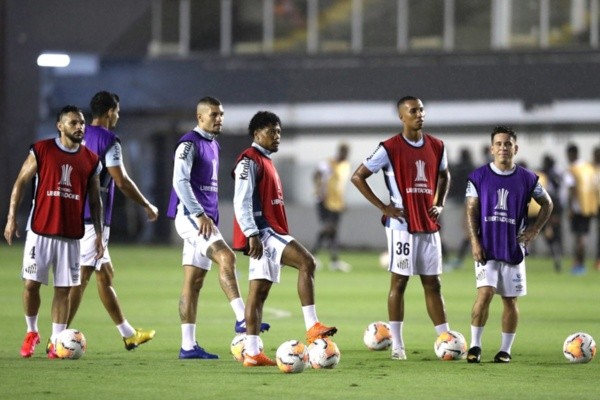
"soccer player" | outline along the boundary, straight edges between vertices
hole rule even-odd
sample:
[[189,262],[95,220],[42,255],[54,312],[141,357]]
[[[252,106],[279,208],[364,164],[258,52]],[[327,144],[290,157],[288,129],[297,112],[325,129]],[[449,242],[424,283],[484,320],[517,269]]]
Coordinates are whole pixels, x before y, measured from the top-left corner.
[[[440,240],[438,219],[441,215],[449,188],[450,178],[445,147],[442,141],[422,131],[426,112],[421,100],[412,96],[405,96],[396,103],[399,117],[403,124],[403,132],[379,144],[374,153],[363,162],[354,173],[351,180],[365,198],[382,212],[382,221],[385,227],[390,258],[388,269],[391,273],[391,281],[388,299],[388,311],[392,336],[392,360],[406,360],[406,354],[402,332],[404,321],[404,295],[410,276],[419,275],[424,291],[427,310],[438,335],[450,329],[447,321],[439,276],[442,272],[442,245]],[[390,203],[386,204],[374,193],[366,179],[383,169],[385,182],[390,194]]]
[[348,144],[344,143],[339,145],[336,157],[321,162],[314,174],[313,179],[317,200],[317,211],[321,227],[318,233],[315,244],[311,252],[315,254],[327,243],[329,252],[330,262],[329,268],[335,271],[350,272],[351,266],[347,263],[339,259],[339,251],[338,230],[341,217],[346,208],[345,203],[345,191],[349,176],[351,167],[348,160],[349,148]]
[[325,326],[318,321],[314,296],[314,282],[315,260],[302,244],[289,235],[282,188],[278,173],[272,162],[271,155],[278,151],[282,133],[281,122],[278,116],[268,111],[260,111],[253,116],[249,124],[249,134],[253,139],[253,144],[239,155],[233,173],[235,179],[233,248],[249,256],[249,276],[250,284],[246,309],[247,335],[243,365],[247,367],[276,365],[274,361],[265,355],[259,348],[259,329],[262,319],[263,307],[273,283],[279,283],[281,267],[286,264],[298,270],[297,286],[305,322],[307,343],[311,343],[316,339],[333,335],[337,332],[337,328]]
[[[516,298],[526,295],[527,287],[525,263],[526,246],[533,241],[551,215],[553,204],[549,195],[539,182],[537,174],[516,164],[513,160],[518,151],[516,132],[507,127],[499,126],[494,128],[491,134],[490,152],[493,157],[493,162],[484,165],[470,173],[466,193],[466,210],[468,230],[475,266],[477,293],[471,316],[471,341],[467,356],[468,363],[479,363],[481,359],[481,339],[489,313],[489,306],[495,293],[502,297],[503,306],[502,323],[502,338],[500,350],[494,357],[494,363],[508,363],[511,359],[511,348],[514,341],[519,315]],[[528,207],[532,198],[541,206],[534,225],[528,226],[527,221]]]
[[[207,352],[196,342],[196,321],[199,296],[205,277],[213,261],[219,265],[219,279],[221,287],[229,300],[236,317],[234,329],[236,333],[246,332],[246,322],[244,318],[244,303],[241,297],[236,276],[235,255],[223,238],[217,226],[219,221],[218,200],[218,175],[220,146],[216,139],[221,134],[224,117],[224,111],[221,102],[213,97],[204,97],[197,102],[196,110],[197,126],[192,130],[181,137],[177,146],[174,159],[173,187],[167,216],[175,220],[175,226],[178,233],[183,240],[183,263],[184,280],[179,303],[182,337],[179,359],[217,359],[218,355]],[[268,330],[270,324],[264,323],[260,326],[261,331]]]
[[567,157],[569,162],[569,166],[564,178],[564,183],[565,187],[568,191],[568,197],[567,201],[571,232],[573,233],[574,239],[574,244],[573,265],[570,272],[574,275],[580,275],[585,274],[586,270],[585,265],[586,241],[590,231],[591,222],[598,212],[599,205],[598,196],[598,185],[594,167],[590,162],[580,159],[578,146],[574,144],[569,144],[567,148]]
[[68,324],[72,322],[80,305],[85,290],[94,271],[100,299],[123,339],[126,349],[131,350],[153,338],[155,334],[154,330],[135,329],[124,316],[113,283],[114,269],[108,249],[111,222],[113,210],[113,201],[116,184],[123,194],[144,208],[149,221],[155,221],[158,216],[158,209],[147,200],[127,173],[123,162],[122,147],[119,138],[112,131],[116,126],[119,119],[120,108],[118,95],[105,91],[100,91],[93,96],[90,103],[92,114],[92,123],[86,127],[84,145],[98,155],[103,166],[100,178],[101,192],[103,196],[103,204],[104,224],[102,238],[105,248],[103,258],[95,260],[94,244],[96,240],[96,234],[91,223],[89,205],[85,209],[85,237],[80,241],[81,249],[81,285],[70,291],[70,310]]
[[54,343],[59,333],[67,327],[69,308],[69,292],[80,283],[80,270],[79,266],[80,248],[79,240],[84,234],[84,207],[86,196],[89,200],[90,216],[94,230],[98,236],[93,245],[93,258],[100,259],[103,255],[101,205],[99,178],[101,166],[97,155],[81,144],[84,134],[85,123],[82,111],[77,107],[70,105],[62,108],[57,117],[58,138],[43,140],[33,144],[12,189],[6,226],[4,232],[5,240],[11,245],[14,236],[19,237],[17,221],[17,211],[27,185],[35,175],[34,197],[27,225],[27,231],[23,261],[22,277],[24,281],[23,302],[27,327],[27,333],[21,349],[21,356],[26,358],[32,356],[40,339],[38,328],[38,316],[41,303],[40,290],[41,284],[48,285],[49,271],[53,270],[54,296],[51,310],[52,320],[52,333],[47,348],[47,358],[57,358],[54,349]]

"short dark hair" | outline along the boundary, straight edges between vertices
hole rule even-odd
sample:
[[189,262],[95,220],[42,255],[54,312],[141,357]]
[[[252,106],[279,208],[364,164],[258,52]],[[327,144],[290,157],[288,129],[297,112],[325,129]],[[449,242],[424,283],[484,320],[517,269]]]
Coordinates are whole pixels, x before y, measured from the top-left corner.
[[276,114],[269,111],[259,111],[254,115],[250,121],[248,128],[249,134],[252,137],[254,137],[254,133],[255,131],[266,127],[270,125],[274,125],[279,124],[281,127],[281,120]]
[[215,106],[219,106],[223,104],[216,98],[211,96],[205,96],[198,101],[197,105],[204,104]]
[[75,113],[79,113],[83,114],[83,111],[78,107],[74,105],[65,105],[57,114],[56,122],[60,122],[63,116],[67,114],[72,112]]
[[408,95],[410,96],[405,96],[401,98],[397,101],[397,108],[399,109],[401,105],[408,101],[416,101],[420,100],[420,99],[414,96],[412,96]]
[[115,109],[118,105],[120,100],[117,94],[106,91],[100,91],[95,94],[92,98],[90,102],[90,107],[92,114],[92,118],[96,118],[101,117],[107,114],[110,109]]
[[569,143],[567,147],[567,152],[568,154],[572,154],[576,156],[578,156],[579,150],[577,145],[573,143]]
[[507,134],[516,141],[517,140],[517,136],[513,129],[509,127],[500,125],[494,127],[491,134],[491,141],[493,144],[494,137],[496,134],[501,133],[505,133]]

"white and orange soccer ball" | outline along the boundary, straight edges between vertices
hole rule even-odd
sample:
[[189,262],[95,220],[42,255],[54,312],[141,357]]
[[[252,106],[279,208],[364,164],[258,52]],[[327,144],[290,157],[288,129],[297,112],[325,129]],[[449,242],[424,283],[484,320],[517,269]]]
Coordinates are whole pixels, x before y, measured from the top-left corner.
[[563,346],[563,355],[572,363],[586,363],[590,361],[594,358],[596,351],[596,345],[592,336],[583,332],[579,332],[569,335],[565,340]]
[[279,369],[285,373],[299,373],[304,371],[308,363],[308,353],[307,348],[304,343],[297,340],[288,340],[279,346],[276,352],[276,362]]
[[[234,359],[240,362],[243,362],[245,354],[246,333],[238,334],[233,338],[230,346],[230,350],[232,355]],[[261,338],[258,336],[259,350],[262,351],[264,346]]]
[[363,341],[366,346],[371,350],[375,350],[376,351],[388,349],[392,343],[392,338],[389,324],[385,322],[381,321],[377,321],[372,323],[368,325],[364,332],[363,337]]
[[441,360],[449,361],[462,359],[466,357],[467,349],[467,344],[463,335],[459,332],[453,330],[441,333],[434,343],[434,350],[437,357]]
[[87,348],[87,344],[85,336],[81,331],[74,329],[64,329],[58,336],[55,342],[55,352],[58,357],[62,359],[78,359],[83,356]]
[[340,360],[340,352],[336,343],[329,338],[322,338],[316,340],[308,346],[308,351],[309,361],[312,368],[317,369],[331,369],[336,367]]

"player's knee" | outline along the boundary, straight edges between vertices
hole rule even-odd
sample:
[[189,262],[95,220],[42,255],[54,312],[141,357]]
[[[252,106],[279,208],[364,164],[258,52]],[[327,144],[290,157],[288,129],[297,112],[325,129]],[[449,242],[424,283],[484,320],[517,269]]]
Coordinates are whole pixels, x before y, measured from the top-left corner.
[[301,270],[310,275],[314,275],[314,273],[316,269],[316,261],[314,257],[315,256],[311,256],[302,261]]

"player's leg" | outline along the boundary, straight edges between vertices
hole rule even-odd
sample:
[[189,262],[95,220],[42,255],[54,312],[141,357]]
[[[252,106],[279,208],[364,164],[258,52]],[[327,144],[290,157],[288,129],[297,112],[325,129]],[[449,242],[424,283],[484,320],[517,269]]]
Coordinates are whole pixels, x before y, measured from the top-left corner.
[[247,329],[247,335],[258,335],[260,331],[260,325],[262,321],[264,304],[268,296],[268,295],[273,283],[265,279],[260,279],[258,280],[251,280],[249,284],[249,290],[245,314]]
[[494,362],[501,363],[508,363],[511,359],[511,348],[515,338],[519,317],[519,312],[517,304],[517,300],[519,296],[523,296],[527,294],[527,277],[525,265],[525,260],[516,265],[502,264],[500,272],[500,279],[497,286],[497,292],[502,298],[503,305],[501,346],[499,351],[494,358]]
[[55,286],[53,299],[51,307],[52,329],[52,335],[48,343],[46,351],[49,359],[59,358],[54,351],[54,344],[58,336],[67,326],[69,311],[69,293],[72,287]]
[[28,358],[32,356],[35,350],[36,345],[40,343],[40,337],[37,324],[38,320],[39,309],[41,304],[40,289],[41,284],[42,283],[26,279],[24,282],[24,287],[22,296],[23,306],[27,328],[27,332],[20,352],[22,357]]
[[388,315],[392,337],[392,359],[398,360],[402,360],[406,359],[405,349],[402,331],[403,331],[404,311],[404,294],[410,277],[391,272],[390,277],[390,287],[387,301]]
[[79,267],[80,253],[80,244],[78,240],[54,238],[47,238],[48,248],[52,250],[48,253],[53,255],[54,264],[53,274],[54,294],[51,307],[52,327],[52,335],[47,346],[47,354],[48,358],[59,358],[54,351],[54,344],[58,336],[67,326],[70,309],[69,303],[70,293],[73,287],[79,286],[81,281],[80,268],[73,268],[73,266]]
[[107,262],[102,264],[99,270],[96,270],[96,280],[98,293],[101,301],[112,320],[117,325],[121,324],[125,319],[118,300],[116,292],[113,286],[114,269],[111,262]]
[[47,284],[49,275],[48,261],[52,255],[47,252],[46,243],[43,237],[40,237],[31,231],[27,231],[22,263],[22,278],[24,283],[22,295],[23,308],[27,327],[27,332],[20,351],[22,357],[28,358],[32,356],[35,350],[36,345],[40,343],[40,337],[38,327],[38,319],[41,302],[40,289],[42,283]]
[[180,296],[179,305],[179,312],[181,324],[182,339],[182,343],[179,355],[179,359],[217,359],[218,355],[206,352],[196,341],[196,325],[197,311],[200,292],[208,269],[200,268],[190,265],[183,265],[184,275],[184,279]]
[[22,294],[24,311],[26,316],[37,316],[39,312],[41,301],[40,291],[41,283],[31,280],[25,280],[24,285],[23,296]]
[[235,255],[231,249],[223,240],[219,240],[210,245],[207,252],[207,257],[219,265],[219,281],[222,289],[229,301],[240,298],[240,291],[236,275],[236,259]]
[[574,244],[573,265],[571,271],[572,274],[577,275],[585,274],[585,257],[586,237],[589,232],[590,224],[590,218],[576,213],[571,220],[571,227],[574,237]]
[[346,262],[340,259],[340,246],[338,234],[341,215],[341,212],[331,211],[330,212],[331,239],[330,244],[330,255],[331,263],[330,268],[335,271],[350,272],[352,268],[352,266]]
[[[264,304],[267,298],[273,283],[279,282],[281,265],[268,257],[266,253],[259,259],[249,258],[249,289],[244,319],[247,330],[246,336],[245,351],[243,363],[243,367],[273,366],[277,363],[269,358],[260,347],[260,341],[259,334],[262,330],[263,324],[262,320]],[[264,235],[260,237],[263,242],[263,246],[268,246],[268,236]]]
[[315,243],[310,253],[314,254],[318,253],[321,249],[327,236],[327,230],[326,223],[327,225],[325,209],[322,201],[317,204],[317,213],[318,217],[319,229]]
[[[206,251],[206,257],[216,263],[219,267],[219,279],[220,285],[228,300],[234,312],[236,320],[234,327],[235,333],[245,333],[247,328],[245,317],[245,305],[242,298],[238,280],[237,281],[236,258],[234,253],[224,240],[219,235],[220,239],[211,242]],[[268,323],[261,323],[260,331],[263,332],[269,330],[270,326]]]
[[326,326],[320,323],[316,311],[314,290],[315,272],[316,266],[314,258],[303,245],[296,240],[292,240],[286,245],[281,254],[281,264],[293,267],[298,270],[297,289],[303,312],[305,324],[307,331],[307,341],[309,344],[319,338],[331,336],[337,332],[337,328]]
[[207,270],[195,267],[191,265],[183,265],[184,278],[179,301],[179,310],[180,320],[182,324],[195,324],[196,320],[197,308],[200,290],[201,290]]
[[140,345],[149,341],[155,336],[155,330],[147,330],[137,329],[132,326],[125,317],[121,307],[115,290],[113,285],[114,269],[113,264],[109,261],[101,264],[100,268],[96,270],[96,280],[98,293],[101,301],[123,339],[126,350],[132,350]]
[[427,312],[435,327],[436,333],[436,337],[442,333],[450,330],[445,310],[444,300],[441,291],[441,283],[440,276],[442,272],[442,244],[439,232],[432,234],[418,234],[412,235],[412,243],[413,265],[413,275],[419,275],[424,292]]
[[560,222],[560,214],[552,214],[543,229],[543,235],[546,242],[550,250],[551,255],[553,260],[554,268],[555,272],[561,272],[562,248],[562,238]]
[[250,280],[248,297],[246,307],[245,317],[247,332],[244,357],[243,366],[247,367],[264,366],[273,366],[277,363],[270,358],[259,348],[259,334],[262,320],[264,305],[273,282],[265,279],[254,279]]
[[517,304],[517,297],[503,297],[502,298],[503,303],[502,326],[502,335],[500,351],[496,355],[494,358],[494,362],[501,363],[506,363],[510,362],[511,358],[510,354],[512,345],[514,341],[519,317],[519,312]]
[[69,314],[68,321],[67,325],[70,326],[77,313],[77,312],[82,301],[83,295],[88,284],[94,271],[94,267],[92,266],[81,265],[81,284],[72,288],[69,294]]
[[80,272],[81,276],[80,280],[81,284],[72,288],[70,292],[70,309],[69,313],[68,326],[70,326],[76,315],[82,301],[83,296],[89,282],[94,271],[102,265],[102,263],[110,262],[110,258],[107,247],[110,231],[110,227],[104,227],[102,235],[105,251],[103,257],[99,260],[96,259],[96,240],[97,236],[93,224],[86,224],[83,238],[79,239],[79,246],[80,250],[79,255]]
[[599,204],[598,214],[596,220],[596,226],[597,230],[596,235],[597,242],[596,247],[596,252],[595,269],[600,272],[600,206]]
[[[441,291],[441,282],[438,275],[422,275],[420,276],[424,292],[427,312],[430,318],[436,327],[436,331],[438,326],[447,324],[447,320],[444,300]],[[440,334],[450,329],[440,328],[441,330],[436,333]]]
[[481,359],[482,337],[485,326],[489,316],[489,307],[495,293],[495,288],[490,286],[481,286],[477,288],[476,300],[473,305],[471,315],[471,339],[467,359],[468,363],[479,363]]

